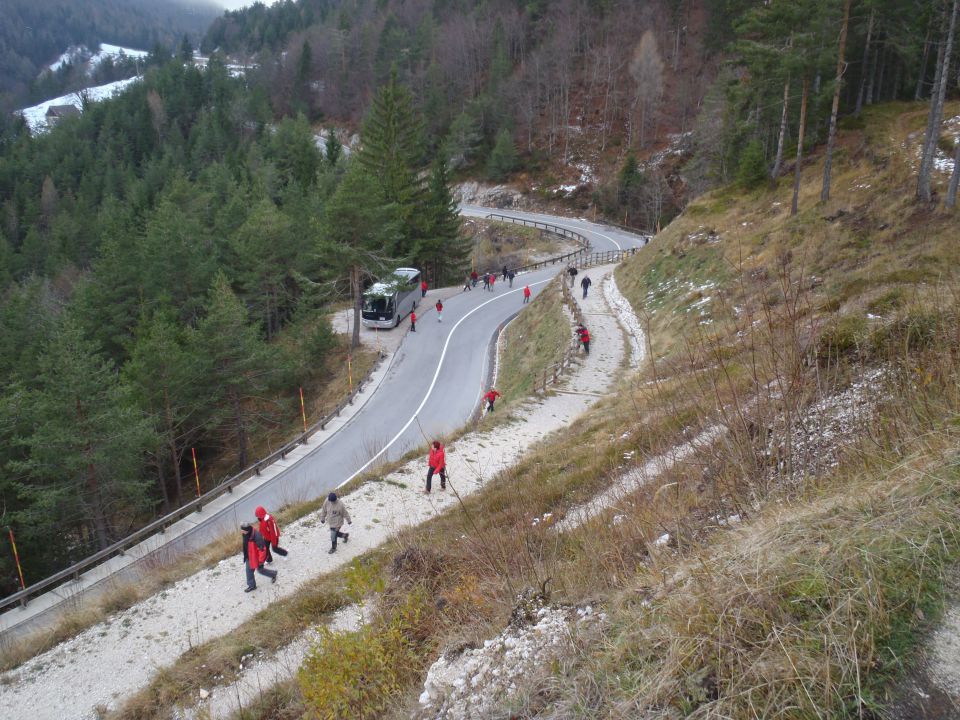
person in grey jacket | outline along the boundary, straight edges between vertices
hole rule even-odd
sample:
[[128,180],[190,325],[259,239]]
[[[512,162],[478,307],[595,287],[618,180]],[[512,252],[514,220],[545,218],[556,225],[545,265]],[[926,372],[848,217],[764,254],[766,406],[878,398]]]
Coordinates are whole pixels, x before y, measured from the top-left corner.
[[325,523],[329,517],[330,522],[329,527],[332,546],[328,553],[332,554],[336,551],[338,538],[342,538],[345,544],[349,541],[349,533],[340,532],[340,530],[345,520],[349,524],[353,523],[344,504],[338,497],[335,492],[330,492],[323,505],[320,516],[321,523]]

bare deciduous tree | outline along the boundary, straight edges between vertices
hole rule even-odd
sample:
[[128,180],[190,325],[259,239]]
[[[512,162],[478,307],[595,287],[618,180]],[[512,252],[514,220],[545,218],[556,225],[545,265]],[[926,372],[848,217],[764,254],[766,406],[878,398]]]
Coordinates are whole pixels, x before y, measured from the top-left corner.
[[[634,112],[639,105],[640,111],[640,147],[646,146],[645,130],[648,117],[655,113],[663,91],[663,74],[664,64],[657,47],[656,39],[652,32],[648,30],[642,36],[629,67],[630,74],[636,84],[636,92],[633,106]],[[631,128],[630,137],[630,142],[632,145],[633,133]]]

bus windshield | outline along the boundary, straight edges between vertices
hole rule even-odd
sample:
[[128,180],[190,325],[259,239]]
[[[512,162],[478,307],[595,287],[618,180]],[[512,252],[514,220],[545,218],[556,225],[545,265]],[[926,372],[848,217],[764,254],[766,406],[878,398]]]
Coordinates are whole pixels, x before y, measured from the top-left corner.
[[386,314],[388,315],[393,313],[393,301],[392,297],[378,296],[364,296],[363,311],[371,313]]

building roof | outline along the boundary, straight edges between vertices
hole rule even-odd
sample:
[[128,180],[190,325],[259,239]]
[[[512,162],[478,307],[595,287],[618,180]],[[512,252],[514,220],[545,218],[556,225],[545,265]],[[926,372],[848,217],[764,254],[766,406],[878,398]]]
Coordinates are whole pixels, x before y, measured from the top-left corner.
[[55,117],[78,116],[81,114],[79,108],[71,104],[66,104],[62,105],[52,105],[47,108],[45,115],[48,117]]

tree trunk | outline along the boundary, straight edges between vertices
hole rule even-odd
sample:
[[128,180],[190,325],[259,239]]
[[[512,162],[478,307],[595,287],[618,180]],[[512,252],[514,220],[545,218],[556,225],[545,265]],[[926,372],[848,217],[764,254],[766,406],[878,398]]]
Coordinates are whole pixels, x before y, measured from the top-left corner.
[[789,75],[784,86],[783,103],[777,151],[775,160],[771,174],[771,180],[775,181],[779,175],[782,163],[784,146],[788,125],[788,112],[789,102],[790,80]]
[[843,75],[846,68],[844,56],[848,30],[851,0],[845,0],[842,25],[838,45],[838,56],[835,80],[835,84],[826,151],[823,184],[821,192],[821,201],[825,202],[829,199],[834,143],[835,145],[837,119]]
[[354,302],[353,315],[354,322],[352,331],[351,348],[356,350],[360,345],[360,332],[362,301],[362,297],[359,266],[355,265],[351,267],[351,290]]
[[798,199],[800,187],[804,137],[805,133],[808,93],[808,80],[804,77],[802,92],[801,106],[797,146],[797,152],[795,166],[795,173],[791,211],[791,215],[796,215],[798,211]]
[[874,9],[871,9],[869,18],[863,58],[861,66],[861,79],[854,114],[858,117],[862,110],[865,89],[868,72],[869,57],[869,53],[875,14]]
[[954,165],[945,200],[946,207],[951,209],[955,207],[958,188],[958,184],[960,184],[960,139],[955,144]]
[[940,130],[945,93],[949,75],[949,66],[957,17],[959,0],[953,0],[950,20],[945,39],[940,45],[937,71],[931,96],[929,113],[918,179],[917,196],[926,203],[932,199],[931,178]]
[[878,53],[880,58],[879,65],[879,70],[873,98],[873,102],[877,103],[881,102],[882,95],[884,87],[884,81],[890,57],[890,53],[887,47],[883,47],[882,52]]
[[924,81],[928,60],[930,47],[930,30],[928,29],[924,44],[924,49],[922,59],[919,70],[914,96],[914,100],[917,101],[921,100]]
[[164,417],[166,428],[166,433],[168,440],[168,447],[174,475],[177,507],[182,504],[182,478],[179,453],[177,447],[172,408],[170,403],[168,391],[164,388]]
[[876,77],[879,63],[879,59],[882,51],[882,44],[878,41],[876,51],[872,54],[865,97],[865,103],[872,106],[874,98],[874,90]]
[[156,466],[157,474],[157,481],[160,488],[163,499],[163,512],[166,513],[173,509],[171,505],[171,500],[166,482],[166,478],[162,466],[162,453],[158,450]]

